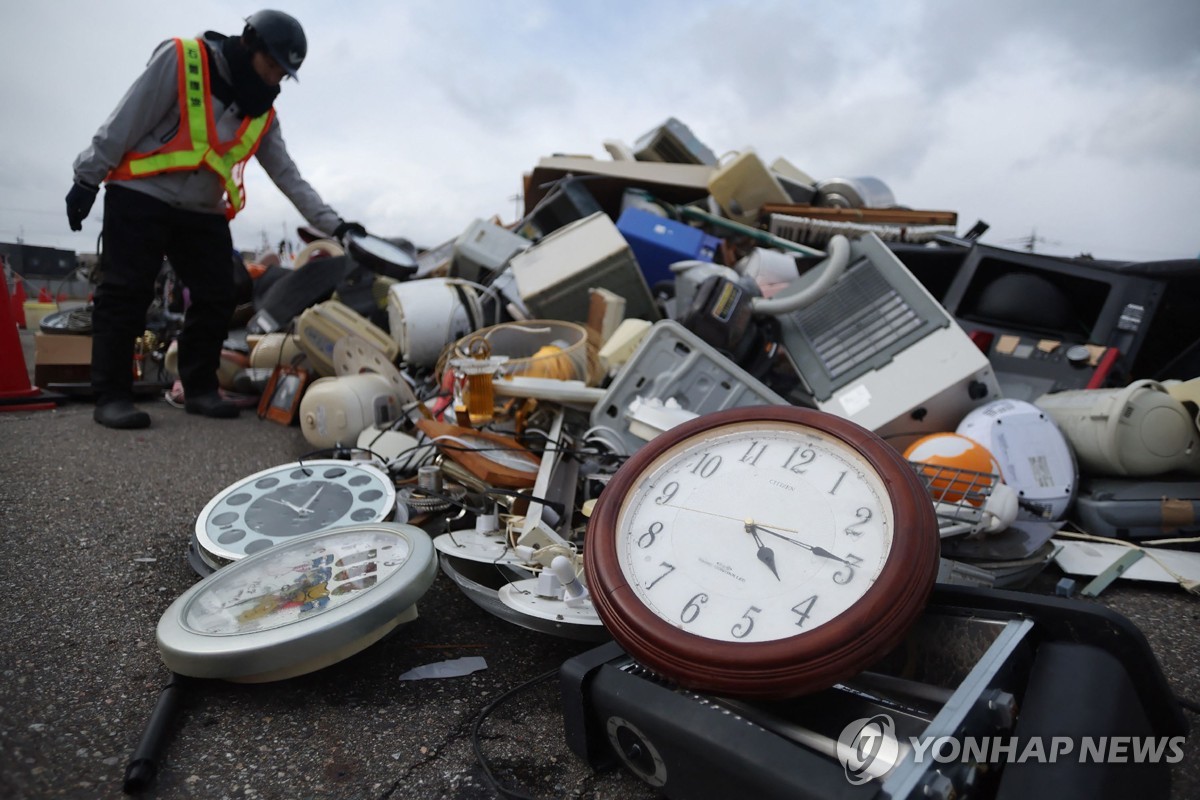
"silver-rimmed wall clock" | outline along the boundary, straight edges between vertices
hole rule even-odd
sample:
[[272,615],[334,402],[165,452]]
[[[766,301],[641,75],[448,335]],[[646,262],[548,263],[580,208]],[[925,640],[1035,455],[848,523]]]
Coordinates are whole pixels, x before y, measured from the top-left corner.
[[269,468],[240,479],[216,494],[199,514],[195,527],[195,542],[205,563],[216,568],[296,537],[341,526],[385,521],[393,515],[396,501],[395,485],[389,476],[371,463],[333,459],[321,459],[289,463]]
[[416,603],[433,584],[437,571],[437,557],[427,533],[416,527],[393,523],[370,523],[305,534],[254,554],[213,573],[186,591],[163,613],[156,631],[160,653],[168,668],[183,675],[247,682],[273,681],[310,672],[346,658],[376,642],[398,626],[416,618]]
[[746,697],[787,697],[825,688],[864,669],[898,643],[923,608],[936,576],[940,547],[936,516],[927,492],[900,454],[867,429],[830,414],[789,406],[758,406],[711,413],[666,431],[639,450],[616,473],[598,499],[586,536],[585,570],[596,611],[617,642],[645,666],[689,688]]

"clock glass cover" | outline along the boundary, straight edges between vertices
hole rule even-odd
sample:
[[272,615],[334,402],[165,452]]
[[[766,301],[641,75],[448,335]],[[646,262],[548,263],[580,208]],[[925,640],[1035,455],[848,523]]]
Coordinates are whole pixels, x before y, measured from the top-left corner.
[[599,499],[588,530],[586,568],[599,615],[632,656],[687,685],[738,694],[793,694],[830,683],[892,647],[921,609],[936,574],[939,542],[933,508],[921,484],[899,454],[868,431],[834,416],[788,406],[722,411],[672,429],[642,449],[616,474]]
[[[644,475],[647,483],[630,494],[618,518],[620,566],[640,600],[670,624],[699,636],[722,641],[766,641],[788,637],[823,626],[853,605],[876,581],[893,546],[894,516],[880,475],[860,463],[856,452],[839,440],[810,430],[742,423],[704,440],[700,450],[687,441],[667,450]],[[731,480],[734,469],[747,475]]]
[[395,485],[384,472],[368,463],[328,459],[290,463],[258,472],[231,485],[211,499],[198,517],[195,531],[197,544],[208,559],[228,562],[265,549],[291,538],[344,525],[378,522],[389,518],[395,507]]
[[429,537],[421,529],[391,522],[349,526],[300,536],[215,572],[181,595],[165,612],[158,626],[159,651],[168,667],[179,674],[244,681],[272,680],[312,671],[360,651],[415,614],[415,604],[436,577],[436,555]]

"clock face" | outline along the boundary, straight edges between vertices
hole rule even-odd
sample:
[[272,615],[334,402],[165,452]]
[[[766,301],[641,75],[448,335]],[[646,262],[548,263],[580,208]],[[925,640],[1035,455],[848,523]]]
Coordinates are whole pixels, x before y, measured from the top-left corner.
[[731,642],[756,642],[782,639],[823,626],[854,605],[877,580],[892,548],[895,519],[881,475],[842,440],[818,431],[783,423],[743,422],[723,427],[717,434],[682,441],[664,451],[641,475],[642,482],[627,495],[617,518],[617,556],[621,571],[641,602],[659,618],[698,637]]
[[922,608],[936,573],[940,544],[932,503],[910,466],[877,436],[846,420],[807,409],[776,406],[734,409],[707,415],[666,432],[641,449],[618,471],[598,500],[587,534],[585,567],[598,614],[620,644],[645,665],[689,687],[745,696],[788,696],[823,688],[863,668],[895,645]]
[[294,537],[342,526],[383,521],[391,515],[395,506],[395,486],[387,475],[369,464],[328,459],[293,463],[270,468],[240,480],[216,495],[200,514],[196,524],[196,541],[204,553],[217,560],[232,561],[265,549]]
[[412,550],[409,542],[382,528],[375,530],[367,527],[353,533],[335,532],[323,538],[306,540],[303,545],[276,549],[242,570],[223,572],[210,583],[206,591],[198,594],[181,610],[182,624],[193,632],[211,635],[237,634],[271,629],[330,612],[349,602],[365,595],[405,564]]
[[246,509],[243,520],[248,529],[269,536],[293,536],[330,527],[344,516],[355,500],[354,494],[346,486],[323,479],[303,479],[294,483],[283,483],[254,499]]
[[263,552],[254,554],[209,575],[176,599],[161,617],[157,630],[158,648],[168,668],[183,675],[251,682],[277,680],[307,673],[341,660],[375,643],[401,623],[415,618],[415,603],[431,586],[437,574],[437,557],[428,535],[418,528],[387,522],[345,526],[291,538]]

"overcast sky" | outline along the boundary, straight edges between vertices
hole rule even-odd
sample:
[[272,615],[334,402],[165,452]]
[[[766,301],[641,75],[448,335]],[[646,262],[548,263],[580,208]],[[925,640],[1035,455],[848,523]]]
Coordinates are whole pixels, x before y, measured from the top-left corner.
[[[326,0],[274,4],[301,20],[310,50],[298,83],[287,82],[276,106],[290,151],[306,178],[338,212],[377,233],[432,246],[457,236],[478,216],[515,220],[522,175],[554,152],[607,157],[605,139],[631,142],[674,115],[716,154],[753,148],[767,163],[781,156],[817,179],[874,175],[890,187],[898,203],[912,208],[958,211],[960,233],[981,219],[992,226],[982,241],[1018,249],[1032,235],[1039,251],[1134,260],[1195,257],[1200,250],[1200,3],[1195,0],[995,0],[985,3],[938,0],[883,2],[775,0],[604,1]],[[63,208],[73,162],[162,39],[212,30],[234,34],[257,6],[227,2],[186,3],[40,0],[0,8],[0,114],[0,240],[95,251],[101,203],[79,233],[70,233]],[[302,220],[256,164],[247,169],[248,208],[234,222],[235,245],[246,250],[294,234]]]

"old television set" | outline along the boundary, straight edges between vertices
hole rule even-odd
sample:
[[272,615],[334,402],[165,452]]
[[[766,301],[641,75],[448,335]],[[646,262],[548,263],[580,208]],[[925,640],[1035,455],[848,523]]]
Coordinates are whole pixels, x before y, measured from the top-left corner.
[[587,179],[583,177],[564,177],[555,186],[521,222],[514,233],[526,239],[536,241],[571,223],[588,217],[602,210],[600,205],[586,186]]

